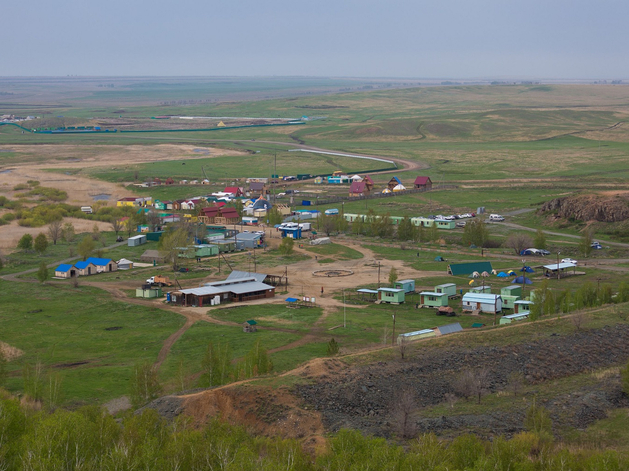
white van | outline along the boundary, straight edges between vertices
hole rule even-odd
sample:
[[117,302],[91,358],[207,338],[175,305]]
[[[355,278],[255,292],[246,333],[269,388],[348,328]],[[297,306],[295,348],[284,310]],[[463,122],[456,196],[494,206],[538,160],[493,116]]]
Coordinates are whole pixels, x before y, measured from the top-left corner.
[[93,210],[91,206],[82,206],[81,209],[81,211],[87,214],[92,214],[93,212]]
[[505,220],[506,219],[502,216],[498,214],[490,214],[489,220],[492,222],[501,222]]

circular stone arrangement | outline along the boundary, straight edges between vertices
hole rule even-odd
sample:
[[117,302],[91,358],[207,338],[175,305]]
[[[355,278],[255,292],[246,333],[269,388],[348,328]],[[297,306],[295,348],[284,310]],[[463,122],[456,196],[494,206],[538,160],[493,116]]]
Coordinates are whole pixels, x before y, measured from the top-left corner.
[[343,269],[331,269],[327,270],[317,270],[313,272],[313,276],[326,277],[336,277],[349,276],[354,274],[353,270]]

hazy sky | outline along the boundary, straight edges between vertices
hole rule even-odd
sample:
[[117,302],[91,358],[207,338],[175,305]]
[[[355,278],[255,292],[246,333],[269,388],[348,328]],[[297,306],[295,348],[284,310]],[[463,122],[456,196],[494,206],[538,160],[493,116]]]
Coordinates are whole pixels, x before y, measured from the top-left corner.
[[0,9],[0,29],[3,37],[0,55],[0,76],[31,75],[300,75],[329,76],[470,78],[474,77],[563,78],[629,78],[629,35],[627,31],[629,4],[627,0],[444,0],[390,0],[265,0],[116,0],[100,1],[78,0],[40,0],[18,1],[4,0]]

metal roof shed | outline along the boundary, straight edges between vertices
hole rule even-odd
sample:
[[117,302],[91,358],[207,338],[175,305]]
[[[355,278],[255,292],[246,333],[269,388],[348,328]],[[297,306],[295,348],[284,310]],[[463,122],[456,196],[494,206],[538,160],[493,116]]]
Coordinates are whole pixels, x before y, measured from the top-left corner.
[[462,326],[458,323],[452,323],[454,324],[450,324],[442,326],[437,327],[436,332],[437,335],[445,335],[453,333],[462,332],[463,330]]
[[377,302],[382,303],[399,304],[405,302],[405,293],[403,289],[387,288],[379,288],[377,298],[378,298]]
[[513,321],[527,319],[529,315],[529,311],[525,313],[511,314],[512,315],[503,316],[500,320],[500,325],[509,324]]
[[411,293],[415,291],[415,280],[411,279],[407,279],[405,280],[400,280],[395,282],[394,284],[394,288],[402,289],[407,293]]
[[427,292],[420,292],[420,305],[430,307],[435,307],[448,306],[448,301],[449,297],[447,293]]
[[128,240],[128,246],[131,247],[138,246],[146,243],[147,241],[147,236],[145,235],[136,235],[138,236],[129,237]]
[[452,296],[456,295],[456,284],[454,283],[446,283],[448,284],[443,284],[435,286],[435,292],[438,293],[444,293],[450,295],[448,296]]
[[397,342],[399,346],[403,341],[407,342],[419,340],[424,338],[435,337],[436,335],[435,331],[431,329],[426,329],[418,331],[405,333],[398,335]]

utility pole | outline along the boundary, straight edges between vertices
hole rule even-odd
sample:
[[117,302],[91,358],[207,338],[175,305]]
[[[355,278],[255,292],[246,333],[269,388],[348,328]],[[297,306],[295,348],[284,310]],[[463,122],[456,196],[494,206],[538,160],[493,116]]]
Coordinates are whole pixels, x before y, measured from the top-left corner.
[[561,279],[560,278],[559,260],[559,258],[560,253],[558,250],[557,255],[557,280]]
[[345,296],[344,287],[343,289],[343,303],[344,307],[343,312],[343,316],[344,322],[343,327],[346,328],[346,309],[345,300]]
[[395,338],[395,328],[396,316],[395,312],[392,316],[393,320],[393,324],[392,341],[392,346],[394,346]]
[[378,263],[378,288],[380,288],[380,261]]
[[254,272],[258,273],[257,272],[257,264],[255,248],[256,248],[254,245],[253,252],[254,268]]

